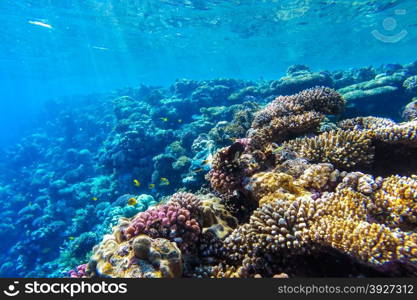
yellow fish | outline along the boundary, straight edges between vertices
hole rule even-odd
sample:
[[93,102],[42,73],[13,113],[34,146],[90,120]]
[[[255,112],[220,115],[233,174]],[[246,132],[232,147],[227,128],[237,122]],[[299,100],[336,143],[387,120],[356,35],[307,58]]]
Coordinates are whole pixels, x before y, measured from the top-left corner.
[[74,240],[75,239],[72,235],[71,237],[70,235],[69,240]]
[[155,188],[155,184],[149,184],[149,189],[154,189]]
[[96,197],[92,197],[93,202],[94,201],[97,201],[99,199]]
[[102,273],[106,274],[111,272],[111,271],[113,267],[109,262],[106,262],[102,268],[101,269]]
[[169,185],[170,183],[168,179],[164,177],[163,177],[161,178],[160,179],[160,185]]
[[137,204],[137,202],[136,198],[133,197],[129,199],[127,203],[129,204],[127,205],[133,206]]
[[168,118],[166,117],[161,117],[160,119],[164,122],[168,122]]
[[135,186],[138,187],[140,187],[141,184],[139,180],[135,179],[133,181]]

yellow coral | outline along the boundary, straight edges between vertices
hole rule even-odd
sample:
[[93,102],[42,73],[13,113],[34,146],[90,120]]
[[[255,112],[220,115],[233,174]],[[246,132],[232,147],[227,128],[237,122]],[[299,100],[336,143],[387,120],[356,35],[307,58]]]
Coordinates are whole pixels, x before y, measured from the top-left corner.
[[372,199],[375,205],[375,214],[383,218],[384,221],[390,226],[396,227],[405,223],[410,224],[417,224],[417,178],[401,177],[397,175],[387,178],[383,181],[382,186],[372,197]]
[[181,252],[176,244],[164,239],[153,239],[145,235],[138,236],[131,240],[119,243],[115,240],[114,235],[106,235],[103,241],[93,249],[93,254],[89,263],[88,268],[90,276],[101,276],[115,278],[172,278],[182,276],[183,264]]
[[246,189],[251,190],[255,196],[259,199],[259,204],[260,206],[264,204],[278,199],[282,199],[293,200],[297,197],[302,195],[306,193],[306,190],[301,186],[297,184],[292,176],[284,173],[262,172],[254,175],[249,183],[246,187]]
[[300,138],[284,143],[285,147],[296,152],[299,157],[305,158],[313,162],[317,162],[332,163],[335,167],[343,169],[350,169],[357,166],[370,164],[373,160],[374,154],[374,148],[371,140],[366,132],[352,131],[342,131],[339,130],[326,132],[318,136],[310,138]]
[[[417,234],[375,222],[378,214],[387,213],[399,217],[415,217],[416,183],[416,179],[396,176],[386,179],[379,185],[373,181],[366,174],[354,173],[354,176],[344,175],[348,180],[342,181],[336,192],[325,192],[320,198],[314,198],[307,188],[311,187],[310,175],[315,174],[326,174],[325,180],[318,187],[323,187],[334,174],[335,170],[328,165],[322,164],[307,169],[298,181],[288,174],[267,172],[255,174],[251,180],[252,193],[259,201],[260,206],[252,215],[249,222],[238,228],[226,240],[226,247],[230,253],[230,259],[241,263],[244,268],[255,268],[257,256],[263,253],[293,255],[303,251],[310,251],[316,245],[334,248],[355,257],[359,260],[369,263],[379,265],[389,261],[400,260],[417,261]],[[250,267],[244,265],[245,259]]]
[[415,147],[417,146],[417,121],[412,121],[410,122],[403,123],[395,126],[382,128],[375,130],[371,133],[376,140],[381,142],[393,144],[406,144]]

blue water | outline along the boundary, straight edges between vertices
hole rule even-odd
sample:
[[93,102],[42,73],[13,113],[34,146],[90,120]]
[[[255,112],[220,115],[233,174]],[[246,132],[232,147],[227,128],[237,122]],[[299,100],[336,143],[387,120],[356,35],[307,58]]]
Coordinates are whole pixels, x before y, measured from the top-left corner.
[[[219,121],[231,121],[234,114],[226,109],[217,115],[208,117],[201,112],[201,107],[230,106],[221,96],[199,102],[196,107],[167,104],[165,108],[153,100],[150,94],[159,93],[161,99],[186,99],[189,95],[176,94],[171,86],[178,79],[185,78],[197,81],[197,85],[213,87],[217,83],[201,81],[228,77],[236,81],[228,86],[230,93],[247,86],[281,78],[291,65],[307,65],[312,72],[341,70],[354,73],[359,68],[373,66],[375,75],[389,71],[392,64],[406,65],[417,60],[417,7],[414,0],[342,1],[284,0],[74,0],[0,0],[0,214],[3,222],[0,226],[0,276],[59,276],[86,259],[89,250],[121,215],[130,216],[184,185],[195,190],[204,184],[204,176],[188,171],[199,167],[209,152],[191,150],[195,135],[187,139],[187,131],[196,130],[207,134]],[[112,100],[123,96],[144,99],[141,107],[122,108],[147,116],[145,121],[137,123],[135,129],[141,131],[139,139],[145,146],[123,166],[107,157],[118,147],[115,127],[119,121]],[[115,201],[119,196],[130,193],[146,195],[143,205],[133,211],[123,203]],[[413,97],[409,96],[396,107],[378,113],[398,120],[398,111]],[[171,180],[169,187],[158,187],[160,176]],[[136,190],[131,178],[141,177],[141,186]],[[251,99],[262,105],[267,99]],[[178,140],[183,150],[171,145]],[[226,143],[213,146],[214,150]],[[157,188],[147,188],[155,183]],[[170,167],[177,161],[177,168]],[[97,221],[88,220],[92,215]]]
[[[355,1],[353,6],[351,1],[292,1],[288,0],[272,1],[111,1],[15,1],[1,0],[0,5],[1,37],[0,54],[1,67],[0,75],[2,126],[18,128],[30,113],[39,107],[39,103],[50,97],[110,90],[114,88],[136,85],[140,83],[148,84],[167,85],[177,78],[208,79],[222,77],[253,79],[265,78],[274,79],[283,74],[289,65],[303,63],[315,69],[331,70],[387,63],[404,63],[414,60],[416,37],[416,8],[412,1]],[[405,28],[409,34],[397,44],[382,43],[371,35],[371,31],[376,29],[392,37]],[[384,30],[382,21],[388,17],[394,17],[398,23],[396,29]],[[28,22],[39,20],[51,25],[52,29],[34,25]],[[397,9],[406,9],[406,15],[394,15]]]

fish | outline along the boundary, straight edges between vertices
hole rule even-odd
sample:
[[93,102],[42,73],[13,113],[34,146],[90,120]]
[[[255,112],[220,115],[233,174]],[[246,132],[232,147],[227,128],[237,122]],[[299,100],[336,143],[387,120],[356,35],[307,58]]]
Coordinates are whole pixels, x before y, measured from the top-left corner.
[[154,189],[155,188],[155,184],[149,184],[148,188],[149,186],[149,189]]
[[139,180],[135,179],[133,181],[135,186],[138,187],[140,187],[141,184]]
[[105,50],[103,51],[110,50],[108,48],[96,46],[93,46],[90,48],[100,50]]
[[111,272],[111,271],[113,267],[109,262],[106,262],[102,268],[101,271],[105,274]]
[[71,236],[67,238],[70,240],[74,240],[76,238],[72,236]]
[[182,119],[178,119],[178,123],[182,123],[184,121]]
[[166,117],[161,117],[160,119],[164,122],[168,122],[168,118]]
[[276,148],[272,150],[273,155],[274,154],[277,154],[281,152],[285,149],[285,147],[281,145],[282,146],[276,145],[278,144],[274,144],[272,145]]
[[164,177],[161,177],[160,180],[160,185],[169,185],[170,183],[168,179]]
[[133,198],[128,199],[127,204],[131,206],[133,206],[137,204],[137,202],[136,198],[132,197]]
[[213,156],[210,154],[206,159],[202,161],[202,164],[205,165],[209,165],[211,164],[213,160]]
[[93,202],[94,201],[97,201],[99,199],[96,197],[92,197]]
[[203,171],[204,170],[200,167],[201,168],[194,169],[193,172],[198,173]]
[[35,21],[29,20],[28,23],[34,25],[50,29],[54,28],[49,24],[39,21]]

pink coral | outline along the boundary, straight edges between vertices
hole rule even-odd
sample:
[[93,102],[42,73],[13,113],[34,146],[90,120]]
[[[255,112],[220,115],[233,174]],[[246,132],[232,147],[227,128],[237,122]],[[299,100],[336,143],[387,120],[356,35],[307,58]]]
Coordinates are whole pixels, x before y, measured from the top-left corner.
[[72,270],[69,271],[68,274],[70,278],[85,278],[86,276],[86,270],[87,264],[81,264],[83,265],[79,265],[76,269]]
[[[176,202],[174,202],[151,209],[140,213],[131,221],[129,226],[125,229],[124,233],[125,239],[130,239],[141,234],[145,234],[155,238],[166,238],[177,243],[181,250],[187,252],[191,251],[201,232],[201,228],[199,223],[192,215],[189,209],[183,207]],[[185,200],[184,203],[188,203]]]

